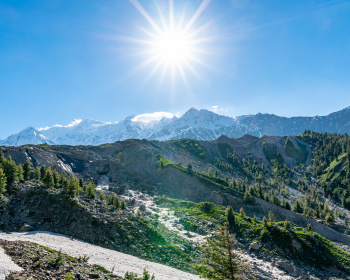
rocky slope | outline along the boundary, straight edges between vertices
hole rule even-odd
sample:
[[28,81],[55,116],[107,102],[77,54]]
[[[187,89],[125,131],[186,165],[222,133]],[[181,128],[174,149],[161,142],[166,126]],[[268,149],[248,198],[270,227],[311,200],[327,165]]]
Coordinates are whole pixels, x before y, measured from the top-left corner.
[[65,126],[56,126],[38,130],[30,127],[17,134],[9,136],[7,139],[0,141],[0,145],[13,146],[18,146],[26,144],[41,144],[45,143],[49,144],[70,145],[97,145],[134,138],[134,139],[165,140],[186,138],[202,140],[213,140],[222,135],[229,137],[239,137],[248,134],[259,137],[266,135],[282,136],[283,135],[296,135],[306,130],[310,130],[318,132],[325,132],[350,133],[350,107],[343,110],[325,116],[305,117],[295,117],[289,118],[268,114],[263,114],[249,115],[233,118],[216,114],[207,110],[197,110],[192,108],[180,117],[164,118],[148,122],[140,121],[133,116],[129,117],[122,121],[117,123],[106,123],[87,119],[73,125]]

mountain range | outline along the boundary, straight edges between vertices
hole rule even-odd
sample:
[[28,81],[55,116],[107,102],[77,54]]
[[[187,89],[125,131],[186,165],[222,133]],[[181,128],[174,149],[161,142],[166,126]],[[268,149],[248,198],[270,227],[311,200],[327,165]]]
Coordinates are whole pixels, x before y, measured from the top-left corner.
[[140,121],[134,116],[128,117],[124,120],[117,123],[107,123],[90,119],[86,119],[69,126],[55,126],[47,128],[37,129],[33,127],[29,127],[0,141],[0,145],[7,146],[19,146],[27,144],[72,145],[97,145],[134,138],[139,139],[158,140],[162,141],[175,139],[188,138],[200,140],[213,140],[223,135],[236,138],[248,134],[259,137],[266,135],[273,136],[296,135],[301,133],[306,130],[311,130],[316,132],[345,133],[350,133],[350,106],[340,111],[325,116],[305,117],[283,117],[270,114],[260,114],[239,116],[234,118],[217,114],[213,112],[203,109],[199,110],[192,108],[180,117],[174,116],[170,118],[166,117],[148,122]]

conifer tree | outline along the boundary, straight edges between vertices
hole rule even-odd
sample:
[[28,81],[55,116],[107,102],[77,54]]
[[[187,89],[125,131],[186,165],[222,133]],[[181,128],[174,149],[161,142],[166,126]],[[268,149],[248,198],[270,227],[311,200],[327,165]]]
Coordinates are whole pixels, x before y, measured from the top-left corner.
[[275,222],[276,220],[274,216],[272,211],[270,210],[268,215],[270,224],[272,226]]
[[44,166],[43,164],[40,168],[40,177],[41,179],[44,178],[46,170],[45,164]]
[[[2,194],[6,192],[7,180],[6,176],[2,169],[0,167],[0,194]],[[2,152],[1,149],[0,151]]]
[[245,217],[245,213],[242,207],[241,207],[240,211],[240,215],[241,217]]
[[113,204],[113,196],[111,195],[110,194],[107,198],[107,204]]
[[307,224],[307,231],[311,231],[312,229],[312,225],[311,224]]
[[123,198],[120,202],[120,208],[122,209],[126,209],[126,204],[124,199]]
[[119,207],[120,209],[120,200],[118,196],[119,195],[113,195],[113,202],[112,202],[114,207],[118,209]]
[[75,196],[79,194],[79,182],[77,178],[72,174],[70,174],[67,185],[67,193],[71,196]]
[[264,216],[262,221],[265,227],[266,225],[267,227],[267,220],[265,216]]
[[46,188],[50,188],[54,187],[55,184],[54,179],[51,168],[50,166],[46,171],[44,176],[43,179],[43,183]]
[[86,188],[86,196],[89,198],[94,198],[96,194],[95,186],[93,181],[90,181]]
[[289,229],[290,227],[290,222],[286,219],[285,218],[284,225],[285,229]]
[[2,165],[3,172],[4,172],[7,178],[7,181],[10,183],[18,179],[18,169],[16,163],[12,160],[11,156],[8,156],[8,158],[3,160]]
[[61,178],[59,180],[62,185],[63,185],[63,182],[66,181],[67,181],[67,175],[65,171],[62,171],[59,176]]
[[99,199],[100,201],[104,201],[105,199],[105,197],[102,191],[99,193]]
[[231,206],[230,205],[226,207],[225,214],[228,221],[229,228],[231,229],[235,227],[236,225],[236,221],[235,217],[234,212]]
[[332,212],[330,211],[328,212],[327,212],[325,220],[328,225],[330,225],[334,223],[334,217]]
[[234,250],[234,246],[236,243],[234,236],[229,233],[228,226],[226,223],[216,234],[216,238],[207,238],[204,246],[200,246],[199,248],[203,253],[205,257],[202,259],[202,263],[194,265],[193,268],[203,277],[207,279],[216,280],[233,280],[240,279],[248,270],[248,266],[244,263],[240,263],[237,259],[236,254]]
[[21,164],[20,163],[17,167],[18,179],[19,181],[24,182],[24,172],[23,168]]
[[31,171],[32,167],[30,161],[28,159],[24,162],[23,167],[23,172],[24,180],[29,180],[31,176]]
[[5,160],[4,155],[2,150],[0,150],[0,164],[2,164],[4,160]]
[[303,209],[299,201],[300,200],[295,200],[295,202],[294,202],[292,207],[292,211],[296,213],[303,213]]
[[244,202],[250,203],[248,202],[250,202],[254,199],[253,198],[251,194],[247,189],[244,195],[244,200],[243,198]]
[[41,174],[40,176],[40,171],[39,167],[36,167],[35,172],[34,170],[34,175],[33,175],[35,180],[39,181],[40,179]]
[[54,169],[53,171],[52,169],[52,174],[54,181],[54,186],[58,186],[60,183],[60,177],[58,172]]
[[192,163],[190,161],[187,166],[187,169],[189,173],[192,173],[193,169]]

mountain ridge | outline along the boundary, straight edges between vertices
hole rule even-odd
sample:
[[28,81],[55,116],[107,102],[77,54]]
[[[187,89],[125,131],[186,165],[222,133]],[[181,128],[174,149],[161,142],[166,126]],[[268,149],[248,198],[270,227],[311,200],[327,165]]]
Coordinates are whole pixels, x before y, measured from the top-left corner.
[[0,145],[7,146],[18,146],[28,144],[91,145],[97,145],[134,138],[136,139],[159,140],[161,141],[188,138],[199,140],[213,140],[218,138],[222,135],[229,137],[240,137],[247,134],[259,137],[266,135],[272,136],[295,135],[299,134],[306,130],[311,130],[316,132],[345,133],[350,133],[350,106],[344,109],[324,116],[302,117],[285,117],[272,114],[262,113],[232,117],[217,114],[208,110],[191,108],[181,116],[165,117],[147,122],[141,120],[137,120],[134,115],[130,116],[119,122],[109,123],[90,119],[86,119],[67,126],[55,126],[42,129],[38,129],[31,127],[25,129],[16,134],[11,135],[4,140],[0,140]]

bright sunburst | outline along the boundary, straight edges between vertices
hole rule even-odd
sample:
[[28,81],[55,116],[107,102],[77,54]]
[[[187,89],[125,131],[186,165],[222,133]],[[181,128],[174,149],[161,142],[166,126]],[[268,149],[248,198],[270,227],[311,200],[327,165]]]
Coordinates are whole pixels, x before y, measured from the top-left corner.
[[163,79],[166,74],[171,73],[174,79],[178,73],[188,87],[187,74],[189,72],[199,77],[196,67],[201,66],[206,66],[201,57],[209,52],[205,47],[205,43],[213,39],[207,36],[205,31],[209,24],[205,24],[198,27],[198,24],[195,24],[198,19],[210,2],[210,0],[204,0],[199,6],[193,15],[187,19],[184,11],[176,17],[174,10],[174,4],[172,0],[169,1],[166,16],[159,6],[157,6],[158,13],[157,17],[151,17],[149,14],[137,0],[129,0],[133,5],[147,21],[150,26],[140,27],[145,36],[142,38],[128,38],[132,41],[140,44],[141,49],[138,54],[143,56],[145,59],[141,64],[137,66],[137,70],[147,66],[151,66],[151,71],[148,78],[152,77],[156,72],[161,71]]

